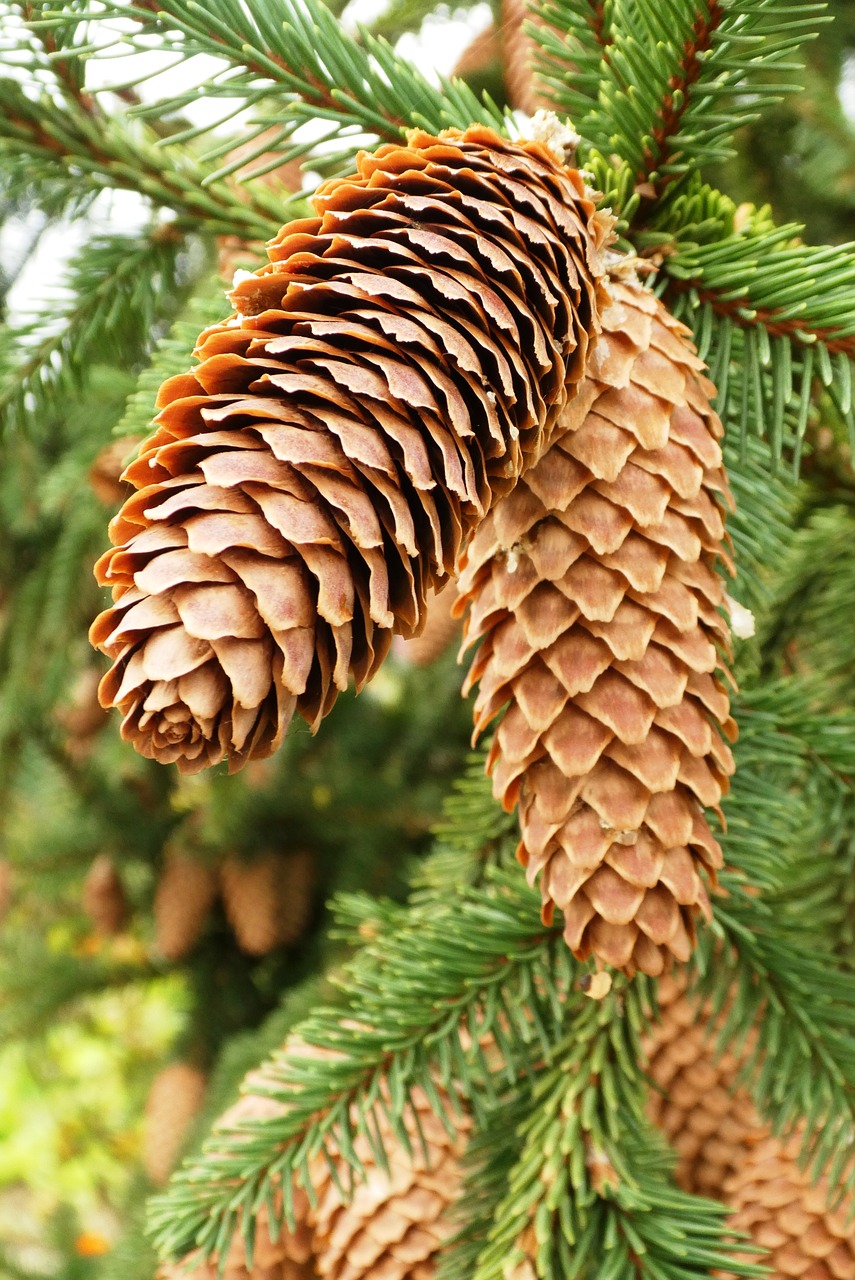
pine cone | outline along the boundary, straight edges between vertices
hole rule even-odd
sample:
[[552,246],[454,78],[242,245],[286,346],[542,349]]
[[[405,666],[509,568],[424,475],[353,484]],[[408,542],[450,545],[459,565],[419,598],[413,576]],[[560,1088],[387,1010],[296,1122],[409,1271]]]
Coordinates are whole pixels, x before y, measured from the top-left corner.
[[83,887],[83,908],[98,933],[108,936],[120,933],[128,918],[128,905],[123,885],[112,859],[106,854],[101,854],[93,861],[85,879]]
[[157,1184],[166,1183],[181,1153],[190,1124],[201,1107],[206,1087],[206,1078],[200,1071],[186,1063],[176,1062],[167,1066],[156,1076],[149,1093],[145,1110],[143,1138],[143,1165],[151,1181]]
[[505,707],[489,758],[495,793],[508,810],[519,804],[522,839],[518,852],[532,883],[539,874],[546,921],[556,905],[565,913],[564,939],[579,958],[595,957],[627,972],[661,973],[671,955],[685,962],[694,940],[694,914],[710,915],[709,899],[698,869],[713,875],[723,859],[701,807],[719,808],[734,762],[718,728],[735,737],[726,689],[715,674],[729,645],[729,629],[718,611],[726,596],[714,563],[726,556],[720,502],[730,500],[717,441],[723,430],[709,403],[712,390],[686,333],[651,293],[637,285],[614,284],[614,305],[603,314],[603,335],[590,361],[590,377],[562,415],[563,434],[478,529],[464,560],[459,608],[471,603],[465,629],[469,644],[482,639],[466,687],[481,680],[475,708],[476,737]]
[[409,640],[400,642],[399,654],[404,661],[418,667],[429,666],[439,658],[455,640],[459,645],[461,628],[459,619],[453,611],[457,598],[457,591],[450,585],[428,598],[426,620],[421,634]]
[[533,72],[533,61],[539,49],[539,44],[522,28],[525,22],[543,22],[529,8],[525,0],[501,0],[501,28],[502,60],[505,87],[510,105],[532,116],[539,109],[548,108],[549,102],[538,90]]
[[8,859],[0,858],[0,924],[4,920],[11,907],[14,894],[14,876],[12,865]]
[[222,894],[227,917],[241,949],[251,955],[262,956],[280,946],[292,944],[302,935],[310,914],[314,876],[314,858],[306,850],[282,855],[269,853],[248,862],[237,858],[228,858],[222,865],[220,871]]
[[814,1187],[799,1166],[798,1159],[801,1142],[799,1133],[786,1142],[768,1134],[743,1152],[738,1166],[725,1185],[724,1200],[735,1211],[730,1223],[734,1230],[743,1232],[770,1253],[747,1259],[770,1266],[772,1276],[799,1277],[803,1280],[853,1280],[855,1276],[855,1227],[851,1198],[832,1210],[833,1189],[825,1177]]
[[[157,1280],[316,1280],[317,1274],[313,1257],[309,1199],[303,1188],[295,1187],[293,1192],[296,1229],[292,1233],[286,1227],[273,1241],[268,1226],[268,1210],[263,1205],[256,1217],[255,1255],[252,1270],[247,1269],[242,1236],[238,1232],[232,1240],[221,1276],[217,1263],[206,1264],[195,1254],[188,1255],[177,1265],[160,1268]],[[211,1135],[215,1139],[218,1129],[238,1127],[245,1120],[272,1118],[282,1115],[286,1108],[261,1092],[252,1093],[253,1086],[263,1091],[265,1084],[263,1069],[246,1076],[244,1087],[250,1089],[220,1118]]]
[[[357,1280],[433,1280],[437,1250],[452,1231],[449,1210],[461,1182],[459,1159],[471,1124],[467,1117],[455,1117],[456,1136],[452,1139],[418,1089],[413,1095],[419,1125],[408,1111],[403,1121],[413,1149],[412,1161],[393,1134],[383,1113],[379,1119],[379,1132],[389,1159],[391,1179],[378,1168],[369,1145],[358,1138],[355,1147],[367,1173],[347,1205],[332,1180],[326,1158],[317,1156],[310,1170],[316,1208],[300,1186],[294,1188],[295,1231],[285,1228],[274,1243],[270,1238],[265,1207],[256,1219],[255,1266],[248,1272],[241,1233],[234,1237],[225,1261],[223,1280]],[[288,1108],[267,1096],[269,1086],[264,1067],[246,1077],[244,1097],[222,1117],[213,1131],[239,1128],[243,1119],[281,1116]],[[161,1270],[158,1280],[213,1280],[218,1273],[190,1255],[176,1267]],[[330,1058],[331,1052],[291,1039],[285,1048],[309,1059]],[[346,1188],[350,1175],[344,1161],[340,1161],[339,1179]]]
[[174,962],[180,961],[193,950],[201,935],[218,892],[217,873],[202,860],[184,852],[178,843],[172,842],[167,847],[162,870],[155,895],[154,910],[156,929],[155,949],[165,958]]
[[128,486],[121,479],[126,459],[138,450],[140,443],[139,437],[129,436],[116,439],[104,446],[95,457],[89,471],[89,482],[97,498],[108,507],[114,507],[128,496]]
[[813,1280],[851,1280],[855,1275],[855,1228],[851,1201],[833,1209],[833,1190],[824,1177],[815,1187],[797,1165],[802,1134],[797,1133],[785,1141],[772,1135],[770,1127],[762,1121],[746,1089],[735,1081],[754,1043],[750,1037],[737,1053],[715,1054],[716,1034],[722,1021],[711,1022],[709,1008],[685,993],[685,977],[664,977],[659,984],[660,1021],[653,1026],[645,1046],[649,1074],[656,1087],[650,1093],[649,1113],[680,1155],[676,1178],[682,1189],[718,1199],[735,1211],[730,1225],[772,1253],[755,1259],[771,1267],[773,1276],[796,1276]]
[[742,1057],[729,1050],[717,1057],[708,1012],[699,1010],[697,1001],[685,995],[685,976],[675,977],[667,974],[660,980],[658,994],[660,1021],[653,1025],[645,1045],[649,1076],[656,1087],[651,1091],[647,1114],[663,1132],[680,1157],[675,1176],[679,1186],[687,1192],[723,1199],[728,1181],[744,1161],[747,1154],[766,1131],[747,1090],[735,1084],[750,1044],[745,1045]]
[[[435,1275],[435,1258],[441,1245],[454,1231],[449,1211],[461,1184],[460,1160],[469,1126],[468,1119],[455,1117],[456,1136],[452,1139],[420,1090],[414,1090],[413,1098],[418,1116],[418,1126],[408,1111],[403,1120],[413,1151],[412,1160],[394,1136],[382,1112],[378,1128],[389,1158],[391,1178],[377,1166],[368,1143],[360,1139],[354,1144],[366,1170],[366,1177],[359,1183],[350,1204],[344,1203],[325,1162],[317,1161],[313,1184],[318,1196],[318,1207],[314,1216],[316,1265],[319,1275],[327,1280],[430,1280]],[[424,1135],[428,1159],[422,1149],[420,1133]]]
[[141,753],[193,773],[228,755],[231,768],[275,750],[295,709],[315,728],[351,675],[360,689],[384,659],[393,631],[410,636],[421,628],[426,590],[453,570],[463,540],[543,449],[559,411],[584,374],[591,337],[598,327],[599,253],[611,221],[596,213],[580,176],[541,143],[515,144],[480,126],[435,137],[414,131],[407,146],[388,145],[358,158],[358,175],[326,183],[313,200],[317,216],[286,225],[271,245],[269,265],[243,281],[232,294],[240,314],[201,335],[195,371],[166,381],[159,396],[159,428],[125,475],[138,489],[110,526],[116,548],[103,556],[95,572],[114,588],[115,605],[92,624],[91,639],[116,662],[101,684],[102,703],[122,708],[124,734]]

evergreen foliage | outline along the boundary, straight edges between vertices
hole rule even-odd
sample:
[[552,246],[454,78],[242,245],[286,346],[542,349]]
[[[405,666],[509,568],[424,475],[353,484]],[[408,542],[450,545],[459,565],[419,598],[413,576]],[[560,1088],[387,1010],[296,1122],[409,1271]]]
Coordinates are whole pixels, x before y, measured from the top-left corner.
[[[239,778],[178,779],[127,752],[112,733],[67,727],[76,682],[93,674],[82,635],[98,604],[87,566],[101,548],[106,507],[89,487],[92,464],[115,436],[130,445],[147,431],[158,385],[186,368],[197,334],[226,310],[214,262],[218,236],[255,246],[307,206],[275,180],[281,165],[299,159],[308,173],[346,172],[357,148],[478,121],[525,135],[525,122],[460,79],[428,80],[393,48],[432,6],[396,0],[370,26],[349,34],[322,0],[164,0],[164,4],[1,0],[0,194],[6,219],[30,209],[39,228],[96,223],[62,267],[11,309],[1,345],[0,733],[4,850],[25,887],[0,932],[0,1039],[33,1044],[98,993],[144,990],[174,971],[184,1014],[176,1052],[214,1074],[189,1163],[151,1204],[150,1233],[164,1259],[198,1248],[220,1257],[237,1231],[252,1256],[258,1208],[293,1226],[293,1192],[320,1151],[352,1186],[364,1174],[358,1139],[385,1165],[379,1116],[406,1150],[414,1089],[422,1090],[450,1130],[464,1109],[474,1120],[458,1234],[439,1263],[442,1280],[501,1280],[533,1238],[539,1280],[682,1280],[714,1274],[761,1275],[732,1238],[722,1206],[676,1189],[671,1154],[646,1120],[642,1036],[656,1014],[656,982],[618,978],[602,1001],[585,994],[591,969],[574,961],[513,862],[516,824],[492,800],[481,754],[469,758],[452,655],[424,673],[393,661],[358,703],[344,697],[317,740],[294,732],[275,761]],[[855,152],[834,93],[852,25],[826,26],[824,5],[775,0],[668,0],[656,6],[617,0],[544,0],[532,25],[540,87],[581,134],[580,159],[618,218],[619,248],[637,253],[655,291],[690,327],[717,387],[736,511],[729,524],[739,574],[732,592],[757,615],[757,636],[737,644],[738,770],[725,809],[723,893],[690,967],[694,985],[722,1015],[718,1046],[754,1041],[743,1078],[775,1133],[802,1133],[804,1164],[846,1198],[855,1194],[855,712],[850,632],[853,609],[855,258],[841,215],[852,212],[839,161]],[[193,953],[171,966],[156,951],[150,913],[169,846],[215,871],[226,857],[311,849],[318,873],[304,939],[258,960],[241,953],[218,902]],[[119,939],[100,939],[80,910],[82,880],[96,853],[115,856],[135,917]],[[808,159],[801,205],[772,172],[748,175],[769,123],[785,121]],[[103,1280],[150,1275],[153,1264],[129,1208],[140,1186],[117,1178],[112,1192],[129,1227],[125,1241],[86,1272]],[[202,1135],[234,1095],[239,1076],[265,1059],[265,1089],[287,1112]],[[161,97],[150,62],[125,75],[123,56],[152,50],[195,83]],[[52,1277],[83,1276],[68,1223],[58,1221]],[[134,193],[137,223],[118,228],[105,212],[111,192]],[[817,119],[797,118],[805,48]],[[804,243],[816,206],[833,245]],[[0,1277],[34,1273],[12,1252]],[[449,794],[431,847],[426,839],[444,789]],[[203,97],[217,117],[199,122],[190,109]]]

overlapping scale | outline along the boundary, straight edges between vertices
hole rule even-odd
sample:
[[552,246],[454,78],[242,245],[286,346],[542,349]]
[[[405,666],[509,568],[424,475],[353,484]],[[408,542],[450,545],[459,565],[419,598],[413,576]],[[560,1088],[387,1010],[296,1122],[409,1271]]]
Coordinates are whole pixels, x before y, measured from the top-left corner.
[[596,211],[581,177],[544,143],[513,143],[480,126],[435,137],[422,133],[359,157],[356,175],[326,183],[314,198],[315,216],[287,224],[269,247],[270,264],[240,281],[232,295],[238,314],[201,334],[193,371],[170,379],[161,387],[157,431],[125,474],[136,489],[110,527],[114,548],[98,562],[98,579],[113,587],[115,603],[92,625],[92,640],[115,661],[100,688],[102,703],[123,710],[123,734],[143,753],[192,773],[227,756],[232,768],[275,750],[295,709],[314,728],[352,677],[360,688],[381,663],[394,632],[411,636],[421,629],[426,590],[452,572],[463,541],[544,449],[559,412],[583,377],[598,321],[601,253],[612,220]]
[[734,765],[725,737],[736,736],[725,682],[730,629],[719,609],[726,599],[717,563],[729,564],[722,511],[730,500],[718,442],[723,429],[710,404],[712,389],[686,333],[649,291],[630,281],[616,282],[586,381],[562,414],[559,434],[548,452],[481,524],[465,554],[459,586],[468,645],[479,642],[466,685],[479,685],[474,711],[476,737],[499,717],[489,761],[495,793],[508,810],[518,805],[522,838],[518,853],[532,883],[539,877],[546,920],[556,905],[564,914],[564,935],[573,952],[633,973],[660,974],[671,957],[686,961],[693,945],[696,914],[710,915],[705,877],[714,878],[723,856],[703,811],[718,810]]

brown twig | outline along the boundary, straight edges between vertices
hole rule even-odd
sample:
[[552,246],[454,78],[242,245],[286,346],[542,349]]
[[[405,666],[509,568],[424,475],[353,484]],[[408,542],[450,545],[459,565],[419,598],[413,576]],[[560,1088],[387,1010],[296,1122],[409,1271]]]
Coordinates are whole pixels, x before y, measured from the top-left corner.
[[[670,157],[669,143],[679,131],[689,100],[689,89],[699,79],[702,68],[702,55],[710,50],[714,34],[724,19],[725,12],[720,0],[709,0],[707,17],[698,14],[692,26],[692,33],[685,41],[678,69],[669,79],[666,92],[657,113],[659,121],[651,131],[652,145],[646,148],[641,167],[635,176],[638,186],[650,185],[653,189],[651,195],[658,196],[674,179],[674,175],[661,175],[655,182],[650,179]],[[675,106],[674,97],[678,92],[683,96],[679,106]]]

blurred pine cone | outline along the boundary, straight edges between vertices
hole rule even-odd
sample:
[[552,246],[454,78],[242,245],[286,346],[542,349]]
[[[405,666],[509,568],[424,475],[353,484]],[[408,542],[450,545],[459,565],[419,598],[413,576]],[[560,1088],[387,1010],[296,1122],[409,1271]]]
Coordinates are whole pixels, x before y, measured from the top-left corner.
[[456,588],[450,584],[440,591],[429,596],[427,603],[427,614],[422,632],[417,636],[405,641],[397,640],[399,656],[406,662],[418,667],[430,666],[456,641],[459,646],[461,638],[461,622],[453,611],[457,598]]
[[314,859],[308,851],[297,851],[284,854],[268,853],[248,861],[234,857],[227,859],[220,868],[221,889],[227,917],[234,931],[239,947],[249,954],[259,956],[266,954],[278,947],[292,944],[302,936],[310,915],[314,880]]
[[482,523],[464,557],[458,609],[470,604],[465,633],[470,645],[481,640],[466,686],[481,681],[475,708],[476,736],[501,714],[489,759],[495,793],[509,811],[518,804],[522,837],[518,853],[531,883],[539,876],[546,920],[556,906],[564,913],[566,942],[580,959],[590,956],[626,971],[660,974],[671,956],[685,962],[693,946],[696,913],[709,917],[709,899],[699,870],[713,876],[723,857],[703,814],[703,805],[718,812],[734,762],[720,731],[735,737],[720,652],[729,650],[729,628],[718,611],[726,596],[715,563],[727,557],[721,506],[730,500],[718,441],[723,429],[710,404],[712,390],[687,334],[652,293],[635,284],[616,283],[585,384],[561,416],[562,433],[542,459]]
[[201,935],[218,893],[217,872],[200,858],[183,849],[178,839],[167,845],[162,869],[155,894],[154,911],[156,930],[155,947],[163,957],[174,962],[180,961],[193,950]]
[[786,1139],[777,1138],[761,1119],[745,1087],[737,1083],[739,1071],[754,1046],[751,1036],[737,1052],[715,1053],[716,1034],[727,1011],[713,1021],[709,1007],[685,992],[685,975],[663,977],[658,988],[660,1021],[652,1027],[645,1046],[649,1074],[656,1087],[650,1093],[649,1113],[680,1155],[676,1180],[684,1190],[718,1199],[734,1211],[729,1224],[771,1253],[743,1259],[768,1265],[774,1277],[801,1277],[805,1280],[851,1280],[855,1275],[855,1220],[851,1198],[836,1206],[835,1189],[824,1176],[815,1186],[798,1164],[802,1130]]
[[151,1181],[159,1185],[167,1181],[181,1154],[190,1124],[202,1105],[206,1087],[206,1079],[202,1072],[186,1063],[176,1061],[164,1068],[156,1077],[151,1087],[146,1104],[143,1135],[143,1165]]
[[[431,1280],[435,1273],[435,1259],[441,1244],[453,1231],[449,1211],[461,1183],[460,1157],[470,1128],[469,1118],[453,1116],[454,1137],[450,1136],[421,1091],[414,1090],[413,1100],[418,1120],[408,1111],[403,1122],[414,1153],[408,1157],[381,1110],[378,1122],[380,1137],[389,1158],[390,1176],[380,1170],[368,1143],[358,1137],[354,1147],[367,1172],[346,1204],[322,1155],[312,1162],[312,1184],[317,1204],[313,1208],[305,1191],[298,1186],[294,1191],[295,1232],[285,1227],[275,1242],[270,1240],[265,1207],[257,1219],[256,1256],[252,1271],[247,1271],[241,1234],[235,1235],[225,1261],[223,1280],[344,1280]],[[247,1093],[220,1119],[211,1137],[224,1128],[237,1129],[244,1119],[281,1116],[288,1108],[265,1095],[269,1086],[263,1067],[246,1078]],[[158,1280],[214,1280],[218,1269],[194,1261],[192,1254],[176,1267],[160,1271]],[[331,1053],[292,1040],[286,1047],[309,1059],[330,1057]],[[339,1181],[346,1188],[350,1177],[345,1161],[337,1159]]]
[[612,221],[597,213],[580,177],[541,143],[512,143],[481,126],[436,137],[414,131],[405,147],[391,144],[358,158],[359,174],[327,183],[313,199],[317,216],[286,225],[271,246],[270,264],[238,285],[232,297],[240,313],[201,335],[195,371],[168,380],[159,393],[159,428],[125,476],[138,488],[110,527],[116,547],[99,561],[98,578],[114,587],[115,605],[92,624],[92,640],[115,660],[101,687],[102,702],[123,710],[123,734],[143,753],[192,773],[227,756],[231,768],[275,750],[295,709],[315,728],[352,676],[360,689],[383,661],[393,631],[407,636],[419,631],[427,589],[453,571],[464,538],[544,449],[558,413],[584,374],[590,342],[598,327],[600,253]]
[[0,924],[11,909],[13,898],[14,875],[12,865],[8,859],[0,858]]
[[82,898],[84,911],[99,934],[110,936],[119,933],[127,922],[129,911],[123,883],[112,859],[108,854],[101,854],[93,861],[84,881]]

